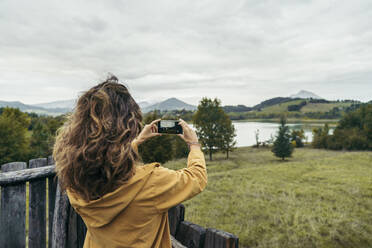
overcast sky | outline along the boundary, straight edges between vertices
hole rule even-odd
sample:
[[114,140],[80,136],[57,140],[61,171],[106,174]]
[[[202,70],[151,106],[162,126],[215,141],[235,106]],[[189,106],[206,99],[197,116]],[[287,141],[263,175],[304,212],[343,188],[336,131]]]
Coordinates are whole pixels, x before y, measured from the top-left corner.
[[231,0],[168,0],[130,1],[108,0],[103,1],[81,0],[0,0],[0,100],[17,100],[30,104],[75,98],[84,91],[98,83],[110,72],[118,76],[121,81],[127,85],[137,101],[153,101],[176,97],[196,105],[202,96],[217,97],[222,100],[222,104],[244,104],[251,106],[271,97],[291,95],[302,89],[311,91],[327,99],[358,99],[363,101],[372,100],[372,0],[366,0],[285,0],[277,1],[253,0],[249,1]]

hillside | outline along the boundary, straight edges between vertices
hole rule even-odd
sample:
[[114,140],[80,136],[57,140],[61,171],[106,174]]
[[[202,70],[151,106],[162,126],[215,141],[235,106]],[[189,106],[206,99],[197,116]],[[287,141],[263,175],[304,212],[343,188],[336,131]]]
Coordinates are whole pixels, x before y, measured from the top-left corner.
[[297,100],[289,97],[276,97],[264,101],[259,104],[255,105],[253,108],[253,110],[258,110],[272,106],[276,105],[280,105],[280,104]]
[[[186,207],[186,219],[202,226],[211,227],[227,231],[236,234],[240,241],[239,247],[258,247],[262,248],[283,247],[299,248],[306,247],[372,247],[372,190],[371,185],[372,165],[372,152],[339,152],[304,148],[295,150],[293,157],[286,162],[281,162],[274,157],[270,149],[239,148],[231,153],[231,159],[224,160],[225,154],[217,153],[213,161],[207,160],[208,174],[208,185],[202,193],[184,203]],[[186,158],[168,162],[164,166],[173,169],[185,168]]]

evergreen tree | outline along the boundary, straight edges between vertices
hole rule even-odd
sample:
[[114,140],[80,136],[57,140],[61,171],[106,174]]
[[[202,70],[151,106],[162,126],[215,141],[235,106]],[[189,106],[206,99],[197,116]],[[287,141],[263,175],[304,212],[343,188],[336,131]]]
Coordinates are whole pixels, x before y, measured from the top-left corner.
[[286,124],[286,119],[283,115],[281,118],[281,124],[279,127],[278,135],[277,136],[273,146],[272,151],[275,155],[283,160],[287,157],[291,157],[291,155],[293,151],[293,147],[290,140],[290,132],[289,128]]

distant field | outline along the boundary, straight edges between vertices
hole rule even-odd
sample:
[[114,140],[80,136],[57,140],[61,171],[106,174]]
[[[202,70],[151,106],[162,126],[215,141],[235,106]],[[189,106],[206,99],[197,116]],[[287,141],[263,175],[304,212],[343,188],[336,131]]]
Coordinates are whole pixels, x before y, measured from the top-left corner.
[[276,113],[287,112],[288,110],[288,106],[291,105],[295,105],[299,104],[305,100],[294,100],[294,101],[282,103],[267,107],[263,108],[261,112],[266,113]]
[[352,103],[308,103],[308,104],[301,108],[301,112],[305,113],[308,112],[326,112],[331,110],[335,107],[343,108],[344,107],[348,107],[352,105]]
[[[331,110],[335,107],[343,108],[344,107],[348,107],[352,105],[352,103],[345,103],[341,102],[337,103],[338,102],[332,103],[308,103],[300,109],[302,113],[311,112],[327,112]],[[288,110],[288,106],[291,105],[297,105],[304,101],[305,100],[294,100],[294,101],[277,104],[269,107],[263,108],[261,112],[264,113],[276,113],[287,112]]]
[[[213,227],[233,233],[239,236],[241,247],[372,247],[372,152],[340,152],[310,149],[311,148],[296,149],[293,158],[286,162],[279,162],[268,149],[239,148],[231,154],[231,160],[224,160],[224,154],[217,154],[216,160],[211,162],[207,160],[208,174],[208,185],[202,194],[186,202],[186,219],[205,227]],[[186,160],[182,159],[165,163],[166,167],[176,169],[184,167]]]

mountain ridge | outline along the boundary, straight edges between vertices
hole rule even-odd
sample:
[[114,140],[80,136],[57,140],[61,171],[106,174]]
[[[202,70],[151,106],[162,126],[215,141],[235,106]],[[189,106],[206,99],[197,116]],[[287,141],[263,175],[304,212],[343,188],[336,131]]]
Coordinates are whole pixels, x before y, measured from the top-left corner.
[[[52,115],[54,116],[64,114],[72,111],[75,104],[76,99],[70,99],[66,100],[56,101],[36,104],[25,104],[19,101],[4,101],[0,100],[0,107],[9,107],[18,108],[24,112],[33,112],[37,114],[46,115]],[[138,103],[143,113],[147,113],[152,111],[156,109],[162,111],[181,110],[183,109],[191,111],[195,111],[197,108],[197,106],[187,103],[174,97],[172,97],[163,101],[155,103],[151,103],[147,101],[139,101]],[[298,100],[304,100],[304,98],[296,97],[298,98],[292,98],[302,92],[310,93],[307,91],[301,91],[297,94],[291,95],[293,97],[275,97],[261,102],[251,107],[242,104],[234,105],[228,105],[222,106],[226,112],[242,112],[254,110],[258,110],[259,111],[264,108],[279,104],[279,105],[285,103]],[[318,99],[312,98],[315,100],[328,101],[323,99]],[[317,95],[311,92],[311,94]],[[368,102],[372,104],[372,101]]]

